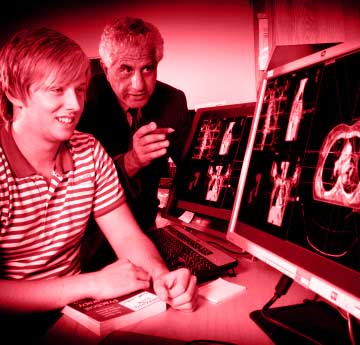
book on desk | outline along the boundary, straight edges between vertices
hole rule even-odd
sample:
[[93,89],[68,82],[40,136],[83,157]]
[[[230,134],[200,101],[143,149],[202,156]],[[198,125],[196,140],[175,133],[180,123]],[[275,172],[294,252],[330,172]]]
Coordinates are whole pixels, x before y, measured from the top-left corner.
[[82,299],[69,304],[63,308],[62,313],[70,317],[90,330],[100,336],[104,336],[117,329],[124,327],[160,313],[166,311],[166,303],[160,300],[155,293],[146,290],[140,290],[133,293],[123,296],[115,298],[103,300],[96,300],[89,298]]

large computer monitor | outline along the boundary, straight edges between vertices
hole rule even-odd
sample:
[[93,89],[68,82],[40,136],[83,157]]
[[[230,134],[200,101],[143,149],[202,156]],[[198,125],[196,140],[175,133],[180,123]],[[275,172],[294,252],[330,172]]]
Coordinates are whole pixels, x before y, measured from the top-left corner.
[[233,211],[227,234],[227,239],[319,295],[326,301],[356,319],[360,319],[360,147],[360,41],[341,44],[292,62],[283,66],[267,71],[257,104]]
[[176,175],[171,188],[167,204],[163,211],[163,215],[165,218],[183,222],[188,227],[225,239],[232,209],[234,204],[237,187],[248,140],[256,102],[235,104],[201,108],[197,109],[183,153],[182,165],[177,167]]

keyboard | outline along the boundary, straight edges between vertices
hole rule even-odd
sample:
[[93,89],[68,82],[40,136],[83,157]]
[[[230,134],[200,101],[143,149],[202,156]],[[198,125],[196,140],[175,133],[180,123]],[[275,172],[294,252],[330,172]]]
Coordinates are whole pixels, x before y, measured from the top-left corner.
[[208,243],[200,239],[182,227],[174,225],[167,225],[163,227],[151,230],[148,234],[157,247],[160,253],[170,270],[174,270],[183,267],[188,268],[197,278],[198,283],[212,280],[224,275],[237,266],[238,261],[229,255]]

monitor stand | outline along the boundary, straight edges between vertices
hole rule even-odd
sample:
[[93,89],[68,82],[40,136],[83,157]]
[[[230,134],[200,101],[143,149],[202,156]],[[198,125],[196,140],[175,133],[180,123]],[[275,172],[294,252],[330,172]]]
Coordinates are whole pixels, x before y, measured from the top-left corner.
[[[268,309],[267,314],[274,319],[303,333],[315,340],[322,345],[331,345],[336,344],[351,345],[347,320],[337,310],[326,303],[321,301],[311,301],[307,300],[303,303],[289,306],[273,308]],[[257,310],[250,313],[251,318],[270,338],[276,345],[309,345],[317,344],[284,329],[270,322],[263,314],[261,310]]]

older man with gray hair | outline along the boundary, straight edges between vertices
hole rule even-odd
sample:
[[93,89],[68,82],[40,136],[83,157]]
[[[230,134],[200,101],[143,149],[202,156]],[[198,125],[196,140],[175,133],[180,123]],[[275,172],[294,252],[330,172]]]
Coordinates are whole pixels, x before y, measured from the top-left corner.
[[141,228],[145,231],[154,226],[159,204],[157,194],[160,178],[167,174],[169,156],[178,166],[182,150],[191,125],[191,121],[184,92],[157,80],[157,67],[163,56],[163,39],[158,29],[152,24],[138,18],[125,17],[116,20],[104,28],[99,45],[100,62],[91,80],[85,109],[78,128],[83,131],[90,132],[101,142],[116,164],[121,182],[125,188],[126,196],[130,207]]

